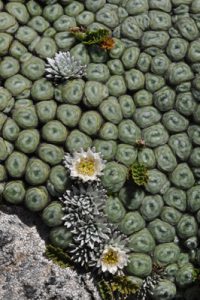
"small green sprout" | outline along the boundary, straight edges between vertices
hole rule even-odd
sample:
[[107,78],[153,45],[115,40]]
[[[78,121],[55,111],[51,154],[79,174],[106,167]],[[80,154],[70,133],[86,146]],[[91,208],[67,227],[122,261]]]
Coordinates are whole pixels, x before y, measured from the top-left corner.
[[73,265],[73,264],[70,257],[69,256],[63,249],[56,247],[50,244],[49,243],[46,247],[45,255],[48,259],[53,261],[53,263],[58,265],[59,266],[63,269],[68,267],[72,267]]
[[140,164],[137,162],[135,162],[130,168],[130,172],[134,182],[136,183],[134,184],[141,186],[141,185],[145,185],[148,181],[148,171],[146,167],[142,164]]
[[139,286],[128,278],[128,276],[120,275],[116,275],[118,276],[115,276],[110,279],[102,279],[98,282],[98,286],[99,292],[103,300],[123,300],[127,299],[127,297],[134,295],[138,292],[139,288]]
[[110,35],[108,30],[106,29],[99,29],[90,31],[84,28],[80,27],[72,27],[71,29],[70,27],[70,32],[73,34],[76,39],[80,40],[83,44],[90,45],[95,44],[99,44],[108,39],[109,35]]

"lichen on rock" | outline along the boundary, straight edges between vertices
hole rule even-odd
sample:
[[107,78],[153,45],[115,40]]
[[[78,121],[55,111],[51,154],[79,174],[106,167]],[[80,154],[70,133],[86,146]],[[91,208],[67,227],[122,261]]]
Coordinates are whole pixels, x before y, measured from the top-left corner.
[[23,300],[32,299],[48,300],[52,299],[63,300],[92,300],[90,299],[101,300],[93,284],[86,278],[86,282],[90,287],[86,287],[81,279],[74,270],[70,268],[62,269],[51,261],[44,257],[44,253],[46,248],[45,241],[39,234],[45,235],[45,228],[40,226],[42,233],[39,233],[35,224],[39,221],[32,216],[30,219],[30,213],[21,208],[12,206],[14,207],[6,208],[0,211],[0,263],[1,267],[0,280],[0,299],[8,300]]

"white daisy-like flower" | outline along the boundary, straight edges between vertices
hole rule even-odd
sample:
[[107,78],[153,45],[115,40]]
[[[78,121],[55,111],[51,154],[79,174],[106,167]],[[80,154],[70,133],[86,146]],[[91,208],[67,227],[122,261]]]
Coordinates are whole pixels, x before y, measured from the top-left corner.
[[83,182],[94,181],[98,181],[99,179],[98,177],[102,175],[102,172],[105,166],[105,161],[101,158],[101,154],[97,152],[95,152],[95,148],[88,148],[87,152],[82,149],[78,152],[74,152],[73,155],[67,153],[64,157],[64,166],[70,170],[70,176],[74,178],[78,178],[82,180]]
[[126,252],[126,251],[119,247],[110,245],[106,245],[101,256],[100,257],[99,261],[98,259],[97,267],[101,267],[101,270],[104,272],[108,272],[112,274],[116,274],[117,272],[121,270],[127,265],[128,261],[128,256]]

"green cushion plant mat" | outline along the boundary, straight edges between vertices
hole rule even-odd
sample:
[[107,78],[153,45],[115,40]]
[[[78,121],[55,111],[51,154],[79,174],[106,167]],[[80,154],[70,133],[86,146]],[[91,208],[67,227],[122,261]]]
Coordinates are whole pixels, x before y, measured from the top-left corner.
[[[49,229],[49,244],[46,255],[62,267],[72,266],[93,275],[93,268],[98,268],[97,284],[103,299],[126,299],[132,293],[131,299],[145,300],[198,299],[200,258],[199,237],[200,209],[200,0],[60,0],[39,1],[7,0],[0,3],[0,200],[8,205],[23,205],[40,216]],[[117,248],[124,259],[123,275],[103,270],[104,233],[109,235],[113,231],[126,240],[126,252]],[[80,246],[83,226],[78,234],[81,217],[91,227],[88,236],[96,233],[94,240]],[[76,161],[78,153],[91,150],[94,154],[77,167],[71,164]],[[92,170],[97,160],[102,169],[91,181],[85,179]],[[81,177],[72,175],[79,171],[86,175]],[[74,257],[70,249],[74,242],[75,248]],[[98,214],[104,219],[98,222]],[[102,258],[100,267],[96,262]],[[92,218],[96,227],[92,229]],[[110,231],[106,232],[107,224]]]

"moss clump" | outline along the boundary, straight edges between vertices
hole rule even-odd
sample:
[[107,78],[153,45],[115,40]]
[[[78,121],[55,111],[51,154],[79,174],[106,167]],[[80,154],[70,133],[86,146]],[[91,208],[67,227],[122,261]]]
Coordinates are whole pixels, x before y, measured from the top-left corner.
[[130,167],[130,173],[135,184],[140,186],[145,185],[148,181],[149,176],[148,175],[148,169],[142,164],[140,164],[137,162]]
[[70,257],[69,256],[63,249],[56,247],[50,244],[49,243],[46,247],[45,255],[48,259],[53,261],[53,263],[58,265],[59,266],[64,269],[65,268],[74,266],[73,265],[73,264]]
[[106,29],[99,29],[91,31],[82,29],[83,28],[76,27],[75,28],[71,28],[70,31],[74,36],[76,39],[80,40],[83,44],[90,45],[95,44],[99,44],[104,41],[108,39],[109,35],[109,31]]
[[111,278],[113,279],[104,278],[99,281],[97,285],[100,295],[101,296],[103,300],[123,300],[127,299],[127,297],[134,295],[138,292],[139,288],[139,287],[136,283],[132,282],[130,278],[127,276],[122,276],[115,276]]

